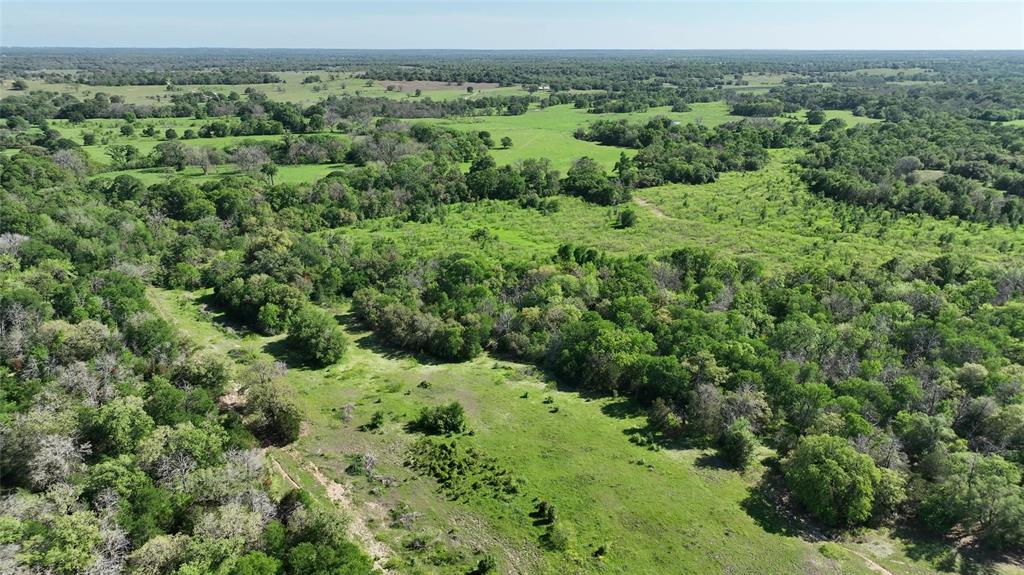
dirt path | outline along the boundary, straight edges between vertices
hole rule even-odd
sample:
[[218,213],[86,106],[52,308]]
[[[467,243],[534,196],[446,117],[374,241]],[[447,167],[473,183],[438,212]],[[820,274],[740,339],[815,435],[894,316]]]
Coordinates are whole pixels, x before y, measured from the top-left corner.
[[383,566],[393,555],[391,549],[384,543],[375,538],[372,531],[367,525],[365,519],[365,510],[358,509],[348,496],[345,486],[325,476],[316,464],[307,461],[305,467],[319,484],[325,488],[328,498],[332,501],[350,517],[348,528],[349,535],[359,542],[362,548],[370,554],[374,562],[374,567],[384,573],[394,573]]
[[301,487],[280,464],[276,459],[271,458],[272,464],[273,469],[283,477],[290,484],[293,489],[301,489]]
[[640,206],[649,209],[656,217],[664,219],[674,219],[661,210],[661,209],[654,204],[642,198],[634,196],[634,201]]
[[846,550],[860,558],[866,563],[868,568],[872,571],[880,574],[881,575],[894,575],[889,570],[874,561],[862,553],[853,549],[843,546]]

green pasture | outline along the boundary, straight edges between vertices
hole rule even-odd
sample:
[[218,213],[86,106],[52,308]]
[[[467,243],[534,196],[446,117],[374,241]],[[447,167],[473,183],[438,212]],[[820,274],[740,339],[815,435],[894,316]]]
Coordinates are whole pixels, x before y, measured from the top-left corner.
[[682,123],[693,122],[715,125],[740,119],[729,114],[728,105],[722,102],[692,104],[689,112],[671,112],[669,107],[653,108],[645,112],[618,114],[591,114],[570,104],[552,106],[545,108],[533,107],[525,114],[517,116],[483,116],[467,118],[414,120],[418,122],[428,122],[456,129],[476,132],[488,131],[497,143],[505,136],[512,138],[513,144],[509,149],[496,148],[491,152],[498,164],[508,164],[525,159],[545,157],[551,160],[554,167],[564,173],[577,158],[588,155],[610,169],[625,150],[629,155],[634,151],[578,140],[573,136],[577,128],[586,128],[590,123],[603,119],[642,121],[655,116],[666,116]]
[[[422,90],[421,96],[436,99],[479,98],[488,95],[528,94],[522,87],[499,87],[488,85],[473,84],[475,91],[471,94],[466,91],[469,84],[462,85],[433,82],[406,82],[375,80],[370,85],[368,80],[354,76],[350,73],[335,73],[335,79],[329,79],[332,72],[322,71],[305,72],[282,72],[277,74],[285,82],[272,84],[210,85],[196,85],[174,86],[170,91],[166,85],[134,86],[111,86],[58,83],[48,83],[38,80],[28,79],[29,91],[36,90],[67,93],[80,99],[91,98],[97,93],[122,97],[127,104],[170,104],[172,94],[194,91],[211,91],[227,94],[234,92],[242,95],[248,87],[266,93],[268,99],[309,105],[332,95],[359,95],[371,97],[413,98],[417,88]],[[0,85],[0,98],[20,93],[11,89],[12,80],[5,80]],[[302,81],[310,75],[320,75],[321,81],[307,84]]]

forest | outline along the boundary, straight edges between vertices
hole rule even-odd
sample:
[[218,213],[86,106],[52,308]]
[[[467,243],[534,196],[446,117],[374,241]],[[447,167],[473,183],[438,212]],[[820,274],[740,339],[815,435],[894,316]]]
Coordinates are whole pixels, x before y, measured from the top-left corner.
[[[1024,63],[1018,53],[749,53],[208,51],[186,68],[172,51],[5,50],[0,118],[0,565],[9,573],[294,574],[575,572],[646,573],[714,569],[701,563],[671,563],[579,510],[566,479],[550,483],[515,456],[517,408],[487,407],[495,385],[562,422],[544,446],[590,440],[575,418],[591,399],[604,406],[585,422],[626,418],[634,426],[585,452],[629,454],[630,474],[684,468],[738,490],[725,530],[751,531],[776,572],[1019,572],[1024,551]],[[504,364],[542,383],[520,391],[511,377],[488,383],[405,381],[382,366],[391,361],[473,377]],[[624,511],[608,504],[618,526],[683,504],[688,494],[651,492],[644,474],[624,478],[656,502]],[[474,518],[490,543],[446,534],[438,510]],[[875,556],[861,542],[873,536],[906,555]],[[670,540],[685,539],[689,530],[675,523],[650,531]],[[773,522],[786,522],[799,543],[779,543]],[[120,90],[127,86],[161,87],[144,101]],[[193,314],[169,307],[169,300],[200,303]],[[725,572],[758,572],[756,557]],[[716,462],[710,472],[690,462],[688,454]],[[523,539],[529,561],[507,550]],[[360,516],[360,504],[388,514]],[[737,248],[748,233],[754,248]]]

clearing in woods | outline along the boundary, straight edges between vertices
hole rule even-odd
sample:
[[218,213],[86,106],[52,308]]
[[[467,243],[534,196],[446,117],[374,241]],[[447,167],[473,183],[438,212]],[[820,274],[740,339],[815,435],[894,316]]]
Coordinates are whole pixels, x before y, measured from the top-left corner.
[[[279,490],[300,485],[315,495],[340,505],[351,517],[350,531],[385,569],[406,567],[414,562],[440,562],[445,552],[471,559],[479,552],[495,555],[510,573],[665,573],[667,568],[679,573],[874,573],[879,565],[893,573],[928,573],[930,568],[907,558],[900,541],[872,531],[869,536],[885,541],[886,556],[870,556],[870,546],[835,560],[820,553],[812,538],[775,509],[763,465],[743,475],[722,466],[711,450],[677,447],[651,451],[628,440],[644,426],[644,417],[628,400],[590,397],[557,386],[533,367],[484,356],[463,364],[436,364],[382,347],[372,335],[354,324],[346,309],[337,309],[351,344],[343,362],[324,369],[291,368],[286,376],[309,423],[303,437],[286,449],[269,448]],[[435,480],[417,474],[403,464],[416,437],[405,428],[421,407],[456,399],[466,407],[472,434],[457,437],[510,470],[522,482],[521,494],[506,502],[464,494],[454,499],[440,491]],[[264,337],[235,331],[230,321],[206,305],[208,292],[192,293],[151,288],[148,294],[161,315],[203,347],[232,358],[281,356],[280,337]],[[570,554],[546,551],[543,540],[544,529],[529,516],[538,499],[550,502],[576,531]],[[376,460],[375,472],[389,479],[386,487],[352,471],[352,463],[369,456]],[[385,414],[385,422],[378,430],[366,431],[364,426],[377,410]],[[410,545],[415,540],[445,543],[443,547]],[[353,405],[352,419],[346,421],[342,414],[346,405]],[[598,559],[594,553],[603,546],[607,552]],[[453,573],[442,565],[434,572]]]

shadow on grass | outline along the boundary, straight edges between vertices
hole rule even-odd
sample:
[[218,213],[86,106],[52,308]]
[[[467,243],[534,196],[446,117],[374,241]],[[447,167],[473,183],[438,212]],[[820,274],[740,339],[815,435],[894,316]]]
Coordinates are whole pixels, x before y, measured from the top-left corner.
[[208,293],[196,299],[196,303],[200,305],[200,309],[209,313],[209,321],[216,326],[222,328],[229,330],[239,336],[243,336],[257,333],[248,326],[229,315],[225,309],[220,304],[213,293]]
[[979,545],[973,539],[962,541],[938,537],[923,530],[907,526],[901,526],[892,531],[892,536],[902,543],[907,556],[913,560],[925,562],[946,573],[956,573],[962,575],[995,575],[1001,572],[997,564],[1003,562],[1018,565],[1024,564],[1024,558],[1001,555]]
[[411,359],[422,365],[442,365],[447,363],[425,353],[418,353],[404,350],[386,341],[359,320],[353,312],[341,314],[335,314],[335,319],[349,334],[355,336],[354,341],[355,345],[390,360]]
[[696,467],[705,469],[724,470],[739,471],[716,452],[713,451],[704,453],[697,457],[694,462]]
[[827,540],[826,533],[808,518],[798,513],[789,498],[777,460],[765,460],[766,469],[759,483],[751,490],[746,498],[741,502],[741,506],[747,513],[761,528],[770,533],[802,538],[807,541],[816,542]]

